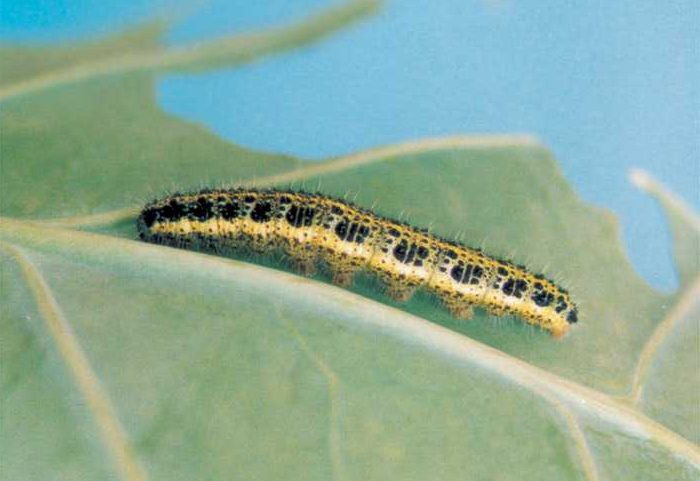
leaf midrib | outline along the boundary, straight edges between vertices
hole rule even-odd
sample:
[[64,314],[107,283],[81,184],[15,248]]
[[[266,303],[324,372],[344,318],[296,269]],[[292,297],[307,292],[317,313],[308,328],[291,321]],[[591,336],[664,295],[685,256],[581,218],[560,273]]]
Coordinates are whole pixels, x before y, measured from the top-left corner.
[[116,409],[91,365],[72,328],[40,271],[23,249],[12,244],[0,242],[0,248],[8,253],[18,264],[23,274],[23,278],[33,296],[46,328],[72,377],[76,387],[81,394],[101,436],[104,447],[109,452],[118,471],[126,481],[148,481],[149,477],[137,457],[122,425],[116,415]]
[[[177,264],[196,264],[213,275],[236,278],[243,278],[236,271],[246,269],[245,278],[252,282],[259,276],[264,284],[293,283],[299,291],[320,301],[353,306],[358,312],[357,318],[368,326],[379,328],[413,344],[420,344],[448,359],[481,367],[541,397],[544,392],[577,411],[589,413],[632,436],[653,440],[675,453],[694,466],[700,466],[700,449],[694,444],[631,407],[610,397],[604,393],[563,378],[429,321],[331,285],[256,265],[230,259],[163,247],[99,234],[48,227],[33,222],[0,218],[0,237],[11,243],[19,243],[30,249],[45,250],[53,247],[66,250],[123,252],[146,261],[153,260],[155,254]],[[305,285],[299,290],[299,284]]]

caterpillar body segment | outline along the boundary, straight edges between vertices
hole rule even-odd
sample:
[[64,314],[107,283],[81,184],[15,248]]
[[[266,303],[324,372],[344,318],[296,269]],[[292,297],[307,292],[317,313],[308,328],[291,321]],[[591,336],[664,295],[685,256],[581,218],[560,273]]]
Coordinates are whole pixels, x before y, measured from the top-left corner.
[[481,307],[496,315],[513,314],[548,331],[555,337],[562,337],[577,320],[577,310],[568,293],[543,276],[530,273],[526,268],[489,256],[478,250],[434,236],[423,230],[383,217],[340,200],[317,194],[290,191],[238,189],[234,190],[205,190],[197,193],[172,195],[145,205],[137,221],[138,234],[144,241],[184,248],[196,248],[218,253],[234,250],[246,250],[257,253],[284,252],[299,272],[308,275],[314,273],[319,263],[328,269],[334,283],[347,287],[359,270],[368,270],[382,280],[389,296],[400,301],[409,300],[417,289],[424,289],[437,296],[456,318],[470,318],[474,307]]

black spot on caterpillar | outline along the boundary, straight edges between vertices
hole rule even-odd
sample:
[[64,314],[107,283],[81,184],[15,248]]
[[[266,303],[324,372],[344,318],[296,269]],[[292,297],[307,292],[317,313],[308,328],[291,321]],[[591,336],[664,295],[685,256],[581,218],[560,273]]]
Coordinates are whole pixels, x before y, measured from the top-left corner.
[[419,287],[437,296],[456,318],[470,318],[473,306],[485,308],[494,315],[513,314],[548,331],[555,337],[562,337],[577,320],[577,308],[566,291],[540,274],[532,274],[524,267],[486,255],[479,250],[437,237],[423,230],[381,216],[343,201],[318,194],[289,191],[238,189],[234,190],[206,190],[196,193],[172,195],[146,204],[136,222],[140,238],[149,242],[184,248],[197,248],[217,253],[227,250],[248,250],[259,253],[283,252],[289,256],[298,272],[308,275],[314,273],[319,261],[328,266],[334,283],[347,287],[358,270],[368,269],[386,284],[388,296],[400,301],[408,300]]

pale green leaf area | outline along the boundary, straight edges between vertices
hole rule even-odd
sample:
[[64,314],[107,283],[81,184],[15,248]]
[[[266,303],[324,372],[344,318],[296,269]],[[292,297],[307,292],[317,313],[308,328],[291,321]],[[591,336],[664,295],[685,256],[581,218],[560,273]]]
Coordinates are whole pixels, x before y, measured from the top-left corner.
[[0,307],[0,388],[2,393],[1,410],[2,421],[0,474],[3,479],[89,479],[86,474],[91,473],[92,479],[109,479],[115,471],[87,448],[92,444],[99,446],[100,442],[94,435],[94,421],[71,385],[70,377],[66,377],[64,363],[54,361],[52,342],[41,323],[41,317],[26,285],[17,281],[22,278],[16,264],[3,255],[0,271],[1,292]]
[[[317,163],[247,150],[219,139],[205,129],[162,113],[154,101],[153,74],[234,64],[311,41],[374,9],[373,2],[350,2],[291,26],[174,50],[158,46],[156,25],[86,46],[0,49],[1,170],[0,275],[0,416],[0,479],[307,480],[620,480],[697,479],[700,462],[698,351],[697,221],[681,202],[655,184],[636,182],[659,198],[672,221],[682,288],[672,296],[656,292],[635,274],[621,249],[616,222],[608,212],[583,203],[564,180],[550,152],[528,136],[459,137],[411,142]],[[322,274],[306,280],[275,259],[230,259],[137,242],[134,219],[142,202],[167,192],[233,184],[303,188],[349,198],[386,216],[397,217],[547,273],[568,287],[580,305],[580,323],[560,342],[516,319],[493,318],[480,311],[472,321],[455,321],[430,297],[422,293],[402,306],[387,300],[374,280],[362,275],[350,290],[333,287]]]
[[[674,249],[683,295],[673,306],[663,322],[659,324],[649,344],[658,350],[658,355],[640,364],[635,375],[635,384],[639,384],[634,394],[639,400],[642,409],[650,415],[677,430],[696,443],[700,443],[700,280],[700,218],[673,194],[667,191],[644,172],[634,171],[631,176],[632,181],[659,201],[669,220],[674,240]],[[648,380],[645,389],[641,392],[642,378],[646,375]]]
[[647,385],[641,400],[641,408],[652,417],[684,434],[695,443],[700,443],[700,390],[698,386],[698,378],[700,371],[700,356],[698,352],[700,344],[700,306],[696,296],[695,303],[684,316],[678,319],[677,327],[671,332],[659,349],[658,360],[651,365]]
[[27,217],[47,217],[84,214],[144,203],[163,190],[173,190],[183,184],[192,184],[195,173],[199,172],[197,188],[221,179],[234,180],[292,169],[298,165],[298,161],[289,157],[254,153],[223,141],[200,127],[174,119],[158,109],[155,103],[152,80],[143,74],[129,77],[88,82],[9,101],[3,108],[2,148],[3,174],[0,183],[3,193],[2,211],[4,215]]

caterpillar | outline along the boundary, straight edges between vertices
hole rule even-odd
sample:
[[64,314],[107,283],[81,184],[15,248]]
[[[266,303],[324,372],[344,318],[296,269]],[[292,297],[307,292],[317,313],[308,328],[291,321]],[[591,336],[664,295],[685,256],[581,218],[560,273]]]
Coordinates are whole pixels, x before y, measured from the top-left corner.
[[311,276],[321,264],[328,270],[334,283],[341,286],[349,286],[358,270],[366,269],[375,274],[383,283],[389,296],[398,301],[407,301],[419,287],[433,293],[456,318],[469,319],[475,307],[485,308],[492,315],[514,315],[549,332],[555,339],[565,336],[571,324],[578,322],[578,311],[568,292],[540,274],[532,274],[524,266],[486,255],[481,250],[446,240],[401,222],[383,217],[345,201],[323,195],[296,191],[243,189],[219,190],[206,189],[195,193],[176,194],[148,203],[137,218],[138,235],[144,241],[182,248],[196,249],[220,254],[230,251],[245,251],[264,254],[273,252],[286,254],[297,272]]

